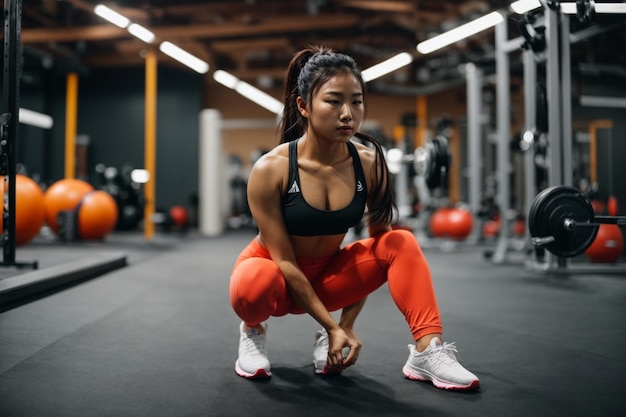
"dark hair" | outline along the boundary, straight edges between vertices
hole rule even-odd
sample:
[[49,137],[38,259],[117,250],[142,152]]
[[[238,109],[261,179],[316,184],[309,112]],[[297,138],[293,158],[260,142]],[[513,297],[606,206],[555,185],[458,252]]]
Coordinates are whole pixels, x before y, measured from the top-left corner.
[[[366,98],[366,85],[358,68],[353,58],[347,55],[335,52],[331,49],[318,46],[311,46],[296,53],[289,64],[285,80],[283,115],[279,127],[281,134],[280,143],[290,142],[300,137],[305,133],[308,122],[299,112],[296,99],[299,95],[305,103],[310,106],[312,102],[312,98],[326,81],[338,74],[351,74],[357,79],[361,86],[364,103]],[[387,167],[383,150],[378,141],[370,136],[361,132],[356,132],[355,137],[372,144],[376,152],[376,187],[371,191],[377,204],[367,214],[367,219],[376,223],[390,224],[393,220],[395,205],[393,197],[391,180]]]

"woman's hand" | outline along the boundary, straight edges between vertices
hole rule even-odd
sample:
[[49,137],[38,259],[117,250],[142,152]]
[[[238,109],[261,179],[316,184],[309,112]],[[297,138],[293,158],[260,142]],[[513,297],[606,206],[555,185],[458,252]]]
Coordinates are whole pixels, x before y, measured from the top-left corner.
[[329,338],[328,365],[329,368],[337,368],[344,369],[354,364],[358,357],[361,346],[361,342],[352,329],[345,329],[341,327],[336,328],[328,331]]

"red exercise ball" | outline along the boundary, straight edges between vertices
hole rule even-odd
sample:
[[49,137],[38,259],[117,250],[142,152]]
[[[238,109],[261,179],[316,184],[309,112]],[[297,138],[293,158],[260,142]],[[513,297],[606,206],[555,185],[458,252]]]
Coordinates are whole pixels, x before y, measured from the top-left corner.
[[610,196],[607,200],[607,204],[606,208],[607,210],[607,214],[610,216],[618,216],[619,209],[618,204],[617,198],[614,196]]
[[513,234],[518,237],[523,237],[525,233],[526,227],[526,223],[524,219],[522,218],[515,219],[515,220],[513,224]]
[[188,221],[188,217],[187,210],[183,206],[179,205],[175,205],[170,208],[169,214],[171,218],[174,225],[178,227],[185,227]]
[[444,207],[438,209],[432,214],[430,218],[429,225],[431,233],[434,237],[445,237],[448,233],[448,213],[450,210],[450,208]]
[[483,236],[487,238],[492,238],[496,236],[499,233],[500,223],[499,217],[498,219],[490,220],[486,221],[483,226]]
[[65,211],[71,211],[76,209],[78,205],[86,195],[95,189],[90,184],[85,181],[77,179],[63,179],[54,183],[48,188],[44,194],[45,216],[45,221],[55,233],[58,233],[59,226],[57,222],[57,217],[60,212]]
[[586,256],[594,263],[614,263],[618,261],[622,253],[624,246],[624,239],[621,231],[618,225],[614,224],[600,224],[596,238],[589,248],[585,252]]
[[82,239],[101,239],[115,228],[118,218],[118,208],[116,203],[112,196],[106,192],[101,190],[97,190],[89,193],[82,199],[78,212],[77,221],[78,236]]
[[595,199],[590,201],[594,212],[595,214],[599,215],[603,213],[605,209],[605,203],[601,200],[600,200]]
[[[34,180],[24,175],[16,174],[15,211],[15,241],[16,245],[22,245],[32,240],[39,232],[44,223],[44,195],[39,185]],[[5,180],[4,187],[5,194],[8,193],[8,184]],[[2,222],[0,222],[0,233],[2,230]]]
[[467,238],[471,233],[473,226],[473,218],[471,213],[467,210],[458,208],[449,209],[447,216],[447,235],[456,240],[462,240]]

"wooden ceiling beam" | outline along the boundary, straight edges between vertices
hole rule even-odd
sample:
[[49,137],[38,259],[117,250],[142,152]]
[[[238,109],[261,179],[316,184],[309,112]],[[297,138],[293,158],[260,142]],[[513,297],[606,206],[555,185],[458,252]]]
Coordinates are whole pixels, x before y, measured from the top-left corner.
[[[229,22],[218,25],[189,25],[158,27],[149,27],[160,39],[167,40],[190,38],[221,38],[254,36],[311,31],[342,29],[359,25],[361,21],[358,16],[350,15],[318,15],[306,17],[301,16],[268,18],[254,24],[245,24]],[[130,37],[127,30],[108,24],[87,27],[22,29],[21,40],[25,43],[63,42],[81,41],[79,40],[92,41]]]
[[415,12],[415,7],[412,2],[402,1],[378,1],[356,0],[348,0],[340,2],[343,6],[367,10],[374,11],[401,13],[411,13]]

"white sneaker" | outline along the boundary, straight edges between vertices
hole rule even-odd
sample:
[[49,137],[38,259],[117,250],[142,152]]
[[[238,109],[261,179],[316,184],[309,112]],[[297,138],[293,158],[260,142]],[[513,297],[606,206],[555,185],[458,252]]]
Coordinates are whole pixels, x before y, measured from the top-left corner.
[[259,334],[257,329],[252,328],[244,332],[244,323],[242,322],[240,327],[239,356],[235,364],[235,370],[238,375],[247,378],[266,378],[271,376],[270,363],[265,350],[265,346],[267,326],[265,324],[263,334]]
[[475,375],[463,367],[457,360],[455,353],[457,350],[454,343],[442,343],[440,339],[436,337],[431,340],[429,346],[421,353],[417,352],[414,344],[408,345],[410,353],[407,361],[403,368],[403,372],[406,377],[413,380],[430,381],[438,388],[454,390],[463,390],[478,389],[480,385],[479,380]]
[[[328,334],[325,329],[323,329],[316,332],[313,354],[313,360],[315,373],[320,375],[339,374],[343,370],[340,368],[332,368],[327,367],[327,362],[329,346]],[[347,356],[349,349],[345,348],[344,357]]]

